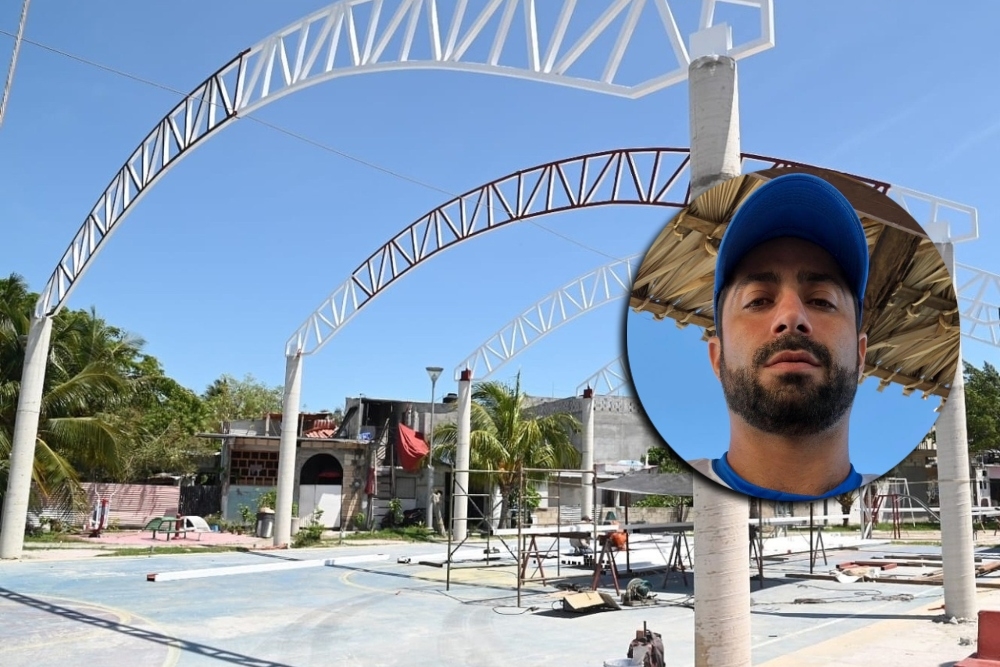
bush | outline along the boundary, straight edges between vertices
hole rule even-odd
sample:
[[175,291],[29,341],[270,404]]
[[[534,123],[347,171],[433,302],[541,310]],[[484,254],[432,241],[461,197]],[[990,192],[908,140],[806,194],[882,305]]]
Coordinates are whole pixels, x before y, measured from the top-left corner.
[[276,509],[276,490],[272,490],[261,494],[258,498],[258,505],[257,507],[258,511],[265,507],[273,510]]
[[321,540],[322,534],[325,530],[325,526],[315,523],[308,526],[302,527],[293,539],[293,547],[299,548],[308,546],[319,543]]
[[633,504],[634,507],[657,508],[663,508],[678,507],[685,504],[685,500],[682,496],[660,495],[647,495]]

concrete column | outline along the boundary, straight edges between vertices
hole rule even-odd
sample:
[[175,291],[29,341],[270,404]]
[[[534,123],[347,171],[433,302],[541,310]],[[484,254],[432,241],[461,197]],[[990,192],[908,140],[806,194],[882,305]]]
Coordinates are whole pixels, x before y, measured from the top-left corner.
[[278,479],[273,544],[278,547],[290,545],[291,540],[291,514],[296,473],[296,461],[301,392],[302,370],[302,353],[286,358],[286,366],[279,451]]
[[[695,667],[751,667],[749,541],[749,499],[694,474],[694,508]],[[719,25],[692,36],[692,62],[689,68],[689,95],[691,143],[691,195],[693,199],[718,184],[739,175],[741,170],[737,74],[735,59],[726,56],[732,37],[725,26]]]
[[52,326],[52,317],[37,318],[33,316],[28,334],[9,462],[8,485],[3,501],[2,523],[0,523],[0,559],[16,559],[21,557],[30,495],[34,456]]
[[[972,495],[967,433],[963,364],[960,344],[958,366],[947,400],[936,423],[936,437],[938,460],[939,505],[941,509],[942,565],[944,579],[945,615],[961,619],[976,619],[977,613],[974,554],[974,543],[972,531]],[[954,246],[950,243],[936,244],[954,281],[955,271]]]
[[691,152],[690,179],[693,198],[717,184],[740,175],[741,171],[737,75],[735,59],[723,56],[711,55],[695,59],[689,67]]
[[456,450],[452,515],[453,519],[453,541],[460,542],[465,540],[468,534],[467,512],[468,508],[470,455],[471,447],[471,411],[472,379],[471,370],[467,369],[461,371],[458,387]]
[[749,545],[749,502],[746,496],[725,489],[696,473],[694,477],[694,506],[693,510],[694,534],[695,660],[696,667],[749,667],[751,652]]
[[584,390],[582,403],[583,407],[582,447],[581,468],[581,508],[582,516],[590,516],[592,520],[596,521],[597,517],[591,515],[594,511],[594,490],[593,486],[594,452],[594,404],[593,389],[588,387]]

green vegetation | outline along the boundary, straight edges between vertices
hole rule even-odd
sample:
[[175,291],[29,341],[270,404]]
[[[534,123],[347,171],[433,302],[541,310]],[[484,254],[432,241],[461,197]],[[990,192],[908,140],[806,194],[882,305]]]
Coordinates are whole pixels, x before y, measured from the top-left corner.
[[653,466],[657,466],[659,472],[670,473],[683,473],[690,472],[683,459],[673,452],[667,445],[652,448],[647,451],[647,464]]
[[[103,320],[94,310],[64,310],[54,316],[35,452],[32,504],[36,507],[43,502],[69,507],[85,505],[80,482],[141,482],[158,473],[191,474],[219,447],[214,441],[194,437],[196,433],[217,430],[220,421],[245,418],[260,418],[265,412],[281,410],[282,387],[268,387],[248,375],[241,381],[224,374],[200,396],[166,376],[158,359],[144,352],[144,340]],[[6,490],[8,465],[26,344],[37,294],[30,292],[23,277],[13,274],[0,280],[0,499]]]
[[87,542],[83,538],[63,532],[52,532],[44,533],[38,532],[25,535],[25,544],[36,544],[47,545],[68,542]]
[[293,538],[292,546],[298,548],[309,546],[317,544],[321,541],[322,535],[327,529],[320,521],[323,514],[323,510],[317,508],[313,513],[313,520],[311,524],[301,527]]
[[[502,500],[500,528],[510,527],[510,506],[519,506],[519,472],[525,468],[542,469],[579,468],[580,455],[571,442],[571,436],[580,430],[581,424],[574,416],[564,413],[541,416],[532,413],[527,404],[527,396],[521,391],[519,373],[513,386],[496,380],[474,384],[472,396],[470,450],[470,469],[492,471],[487,480],[482,476],[469,482],[483,486],[488,483],[498,486]],[[442,461],[454,461],[458,425],[454,423],[443,423],[434,430],[435,454]],[[533,474],[528,479],[544,479],[544,474]]]
[[281,386],[270,387],[248,374],[240,381],[225,373],[207,388],[203,396],[209,421],[216,425],[224,421],[244,419],[260,419],[267,413],[281,413],[283,390]]
[[681,496],[663,495],[646,495],[641,497],[633,503],[633,507],[648,508],[668,508],[679,507],[688,504],[688,499]]
[[162,547],[127,547],[110,550],[97,556],[103,557],[169,555],[195,553],[214,553],[238,551],[247,551],[246,547],[220,546],[166,546]]
[[428,530],[425,526],[409,526],[407,527],[401,527],[377,530],[372,532],[353,533],[344,537],[344,541],[373,540],[394,540],[410,542],[433,542],[438,539],[433,531]]
[[988,362],[984,362],[983,369],[978,369],[970,363],[964,363],[965,392],[967,429],[970,451],[975,452],[1000,449],[1000,372]]

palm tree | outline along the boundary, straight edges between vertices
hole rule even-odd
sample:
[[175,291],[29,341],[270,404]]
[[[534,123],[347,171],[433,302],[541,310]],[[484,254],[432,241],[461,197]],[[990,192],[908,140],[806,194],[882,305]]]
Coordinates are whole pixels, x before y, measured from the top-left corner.
[[[544,416],[532,414],[520,385],[519,373],[513,386],[499,381],[478,382],[473,388],[471,412],[470,465],[473,470],[490,471],[478,476],[490,489],[495,483],[501,496],[501,528],[509,527],[509,508],[511,500],[517,500],[519,479],[522,469],[544,469],[577,468],[580,464],[580,454],[571,441],[571,435],[581,429],[581,423],[570,414],[560,413]],[[444,422],[434,430],[435,458],[454,461],[458,425]],[[530,478],[537,479],[545,476],[535,472]]]
[[[91,311],[61,312],[54,320],[41,407],[33,473],[34,490],[42,496],[68,504],[80,497],[79,472],[112,474],[116,472],[128,436],[112,417],[113,413],[135,401],[141,395],[144,382],[139,367],[142,342],[108,325]],[[29,292],[23,278],[14,274],[0,281],[0,492],[6,491],[8,466],[27,337],[35,296]]]

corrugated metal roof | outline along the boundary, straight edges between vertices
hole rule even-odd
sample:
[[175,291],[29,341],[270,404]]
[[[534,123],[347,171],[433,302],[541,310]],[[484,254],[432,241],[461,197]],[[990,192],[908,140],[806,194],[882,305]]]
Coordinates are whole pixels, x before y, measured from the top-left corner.
[[161,516],[169,512],[177,513],[180,505],[180,486],[126,484],[106,484],[84,483],[83,486],[92,507],[100,498],[109,498],[110,522],[117,522],[121,527],[144,526],[150,518]]

